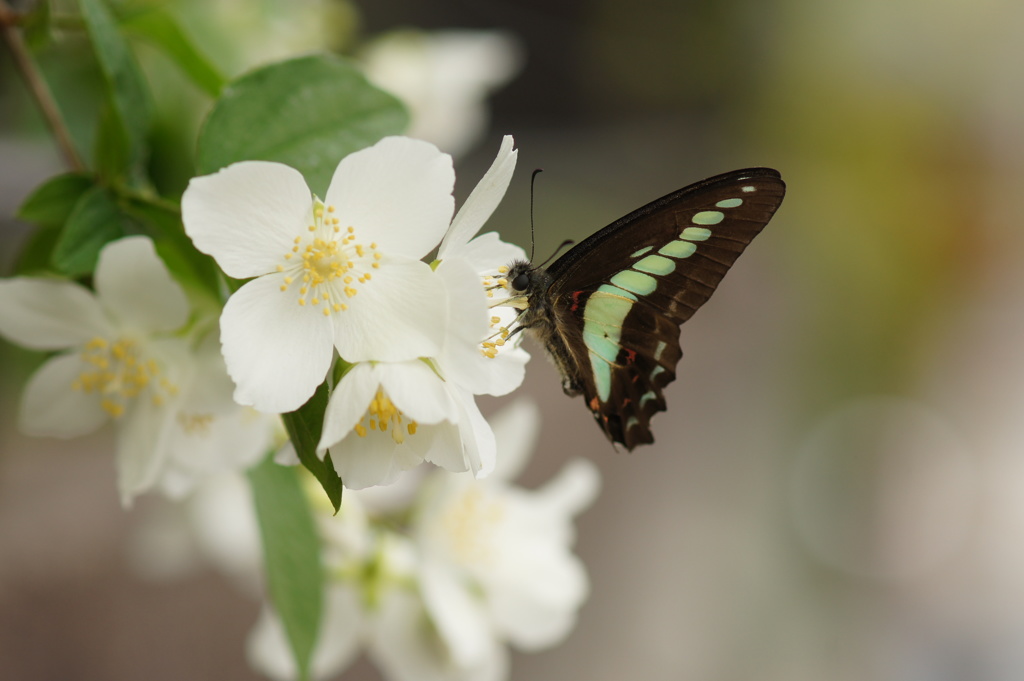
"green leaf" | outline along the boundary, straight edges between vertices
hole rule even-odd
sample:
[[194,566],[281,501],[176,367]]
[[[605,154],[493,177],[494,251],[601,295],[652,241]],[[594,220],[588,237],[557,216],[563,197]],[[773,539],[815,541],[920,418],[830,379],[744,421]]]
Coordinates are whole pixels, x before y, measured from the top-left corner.
[[102,0],[79,0],[81,13],[101,70],[107,84],[113,107],[126,148],[129,176],[140,172],[146,153],[146,137],[149,130],[151,114],[151,105],[142,73],[126,41],[119,32],[112,16]]
[[98,176],[111,183],[116,183],[131,173],[133,164],[131,147],[120,118],[114,107],[113,102],[108,99],[100,106],[97,120],[93,155],[95,169]]
[[327,383],[320,385],[309,401],[297,410],[281,415],[290,439],[303,466],[309,470],[320,483],[332,504],[336,513],[340,507],[342,492],[342,482],[335,469],[328,453],[322,461],[317,455],[316,450],[321,434],[324,417],[329,397]]
[[51,18],[52,12],[50,0],[42,0],[33,4],[31,8],[22,18],[21,25],[24,35],[26,44],[34,51],[42,49],[51,43],[53,39],[53,34],[51,28]]
[[79,173],[67,173],[52,177],[34,190],[22,204],[16,214],[19,219],[43,227],[59,227],[64,225],[78,200],[86,190],[94,186],[94,180],[90,176]]
[[52,270],[52,260],[54,248],[58,240],[61,229],[61,226],[43,226],[32,231],[21,248],[13,269],[13,275],[25,275],[40,274]]
[[325,55],[312,55],[274,64],[246,74],[226,87],[207,119],[200,134],[197,163],[199,174],[209,174],[239,160],[265,160],[282,162],[300,170],[315,193],[322,196],[339,161],[348,154],[376,143],[382,137],[403,132],[408,122],[407,113],[397,99],[371,85],[354,65],[342,59]]
[[55,244],[52,259],[54,267],[63,274],[73,277],[91,273],[94,269],[100,251],[107,243],[124,235],[124,231],[121,213],[114,198],[105,187],[95,186],[83,193],[71,213]]
[[269,457],[248,472],[251,484],[264,551],[267,586],[272,603],[283,624],[300,672],[300,678],[308,678],[310,659],[318,637],[323,601],[323,577],[320,560],[320,546],[311,510],[300,483],[297,469],[278,465]]
[[128,32],[150,42],[164,51],[200,89],[212,97],[217,97],[225,83],[225,79],[212,63],[202,54],[174,16],[162,7],[156,6],[143,12],[122,20],[121,26]]

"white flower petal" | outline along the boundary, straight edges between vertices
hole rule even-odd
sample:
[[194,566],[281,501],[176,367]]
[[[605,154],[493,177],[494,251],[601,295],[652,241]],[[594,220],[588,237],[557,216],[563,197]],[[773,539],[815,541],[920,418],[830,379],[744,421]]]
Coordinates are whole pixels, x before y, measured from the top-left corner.
[[456,389],[461,394],[461,398],[458,402],[461,408],[460,421],[460,433],[462,438],[464,454],[471,470],[476,478],[484,478],[494,470],[496,463],[496,446],[495,437],[490,425],[479,410],[472,395],[467,391]]
[[422,602],[410,591],[394,589],[385,596],[373,622],[369,643],[369,654],[389,681],[503,681],[508,678],[508,656],[505,646],[492,636],[487,638],[485,652],[474,666],[464,667],[457,665],[449,653],[447,642],[427,621]]
[[364,438],[353,432],[340,443],[330,450],[333,463],[346,488],[351,489],[361,489],[372,486],[389,484],[397,479],[402,472],[418,465],[423,461],[422,454],[416,446],[417,436],[407,436],[403,444],[396,444],[388,433],[370,432]]
[[457,422],[459,413],[458,407],[450,395],[445,383],[425,362],[416,360],[409,362],[377,365],[381,383],[387,396],[405,415],[421,424],[434,424],[444,421]]
[[369,148],[351,154],[343,159],[336,170],[325,198],[325,204],[335,207],[342,228],[352,226],[360,240],[377,242],[385,255],[403,255],[419,259],[436,247],[449,225],[454,209],[453,189],[455,177],[451,158],[429,143],[402,137],[388,137]]
[[446,257],[458,257],[470,263],[474,270],[479,273],[492,273],[500,266],[527,259],[527,253],[517,245],[503,241],[498,233],[492,231],[477,236],[457,250],[453,249]]
[[185,509],[200,549],[216,568],[228,574],[255,596],[262,595],[262,543],[249,480],[242,474],[233,472],[204,479],[187,500]]
[[567,517],[575,516],[592,504],[600,489],[600,476],[596,466],[588,459],[576,458],[569,461],[556,476],[535,491],[536,499],[544,504],[552,513]]
[[503,408],[490,419],[497,445],[497,464],[491,479],[506,481],[512,481],[519,477],[529,460],[540,431],[540,410],[535,402],[521,397]]
[[[427,420],[441,420],[457,413],[444,389],[444,384],[424,362],[414,361],[395,364],[384,363],[373,365],[368,363],[356,365],[342,378],[332,395],[326,414],[320,448],[330,446],[331,458],[340,477],[349,489],[360,489],[375,485],[389,484],[397,479],[400,473],[420,464],[433,442],[432,428]],[[363,419],[379,388],[402,414],[402,423],[390,423],[388,432],[368,427],[361,435],[352,429]],[[395,441],[391,428],[408,428],[409,421],[417,421],[419,427],[414,434],[404,432],[401,443]],[[392,386],[399,397],[391,395]]]
[[379,386],[379,373],[370,363],[361,363],[352,367],[334,387],[325,414],[321,437],[317,448],[322,451],[339,443],[352,432],[354,427],[363,417]]
[[303,233],[313,220],[313,203],[311,193],[299,171],[282,164],[262,161],[245,161],[231,165],[214,174],[192,179],[182,198],[182,216],[185,230],[197,249],[214,257],[225,273],[236,278],[247,278],[271,272],[292,247],[294,238]]
[[32,349],[45,350],[63,349],[80,345],[95,337],[108,337],[112,335],[112,328],[96,298],[89,290],[73,282],[39,278],[13,278],[0,281],[0,334],[18,344]]
[[105,246],[100,253],[95,274],[95,285],[98,297],[104,307],[120,325],[140,331],[174,331],[187,323],[189,312],[188,301],[181,287],[171,276],[166,266],[157,254],[152,241],[148,237],[136,236],[118,240]]
[[442,259],[461,250],[483,226],[504,197],[515,169],[518,151],[513,149],[514,141],[512,135],[505,135],[494,162],[474,189],[455,217],[440,246],[438,258]]
[[488,591],[488,605],[495,624],[513,644],[524,650],[533,651],[557,645],[565,638],[575,623],[577,609],[585,599],[588,591],[586,575],[578,561],[572,555],[566,555],[563,560],[544,567],[557,569],[532,570],[526,566],[520,566],[523,573],[533,575],[533,580],[519,579]]
[[383,88],[399,97],[408,106],[411,116],[409,136],[429,140],[456,157],[467,150],[485,130],[488,117],[485,99],[492,91],[512,78],[521,67],[523,50],[516,38],[504,32],[459,30],[423,32],[403,30],[374,40],[363,55],[368,77]]
[[462,668],[479,665],[487,656],[493,636],[484,609],[457,574],[447,566],[435,561],[427,560],[421,567],[419,577],[421,592],[426,609],[436,626],[441,637],[446,643],[454,663]]
[[77,353],[61,355],[51,359],[41,366],[30,379],[23,394],[19,418],[19,424],[22,431],[30,435],[71,438],[90,432],[98,428],[111,417],[102,409],[98,397],[72,389],[72,384],[87,368]]
[[467,262],[460,257],[443,260],[436,270],[437,276],[444,282],[448,300],[448,331],[438,363],[446,379],[476,394],[504,395],[519,387],[525,375],[525,364],[530,356],[510,343],[497,349],[497,356],[491,357],[483,355],[481,343],[493,332],[487,321],[493,312],[488,310],[479,277]]
[[171,498],[181,498],[193,489],[196,483],[207,477],[231,470],[244,470],[260,461],[269,450],[273,441],[274,417],[231,402],[233,410],[216,412],[202,411],[191,407],[185,400],[170,432],[168,441],[169,459],[160,480],[160,486]]
[[[333,678],[354,661],[358,652],[364,618],[358,593],[346,584],[334,584],[325,591],[324,609],[318,638],[311,661],[310,675],[312,679]],[[293,681],[298,677],[295,662],[283,625],[273,609],[265,607],[250,635],[246,646],[248,659],[252,665],[268,676],[278,681]]]
[[298,305],[295,298],[280,291],[284,275],[272,274],[248,282],[227,301],[220,320],[222,349],[228,372],[237,385],[234,397],[237,402],[265,412],[278,413],[293,411],[305,403],[324,379],[332,361],[330,320],[315,309]]
[[340,355],[349,362],[375,361],[395,362],[436,355],[440,351],[445,334],[446,308],[444,287],[426,263],[406,258],[383,256],[379,270],[373,270],[373,279],[360,286],[356,295],[344,300],[350,309],[330,315],[334,325],[335,344]]
[[465,454],[462,436],[462,429],[457,425],[445,422],[427,428],[422,431],[425,440],[430,438],[424,454],[424,460],[453,473],[459,473],[468,471],[470,467]]
[[169,432],[176,412],[175,405],[156,405],[144,395],[131,404],[117,425],[117,455],[118,485],[123,506],[128,507],[135,496],[146,491],[155,484],[167,461]]

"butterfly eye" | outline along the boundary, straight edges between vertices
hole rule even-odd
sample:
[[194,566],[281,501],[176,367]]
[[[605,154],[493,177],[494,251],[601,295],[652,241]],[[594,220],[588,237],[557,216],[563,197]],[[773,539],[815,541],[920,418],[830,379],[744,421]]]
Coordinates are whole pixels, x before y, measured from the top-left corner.
[[528,288],[529,282],[529,277],[528,273],[524,272],[515,277],[511,282],[512,288],[518,291],[524,291]]

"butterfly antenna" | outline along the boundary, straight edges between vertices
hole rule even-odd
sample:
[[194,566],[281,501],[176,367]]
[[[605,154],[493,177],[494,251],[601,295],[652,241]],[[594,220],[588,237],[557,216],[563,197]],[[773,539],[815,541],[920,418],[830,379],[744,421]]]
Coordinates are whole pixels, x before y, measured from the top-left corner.
[[566,239],[555,250],[539,267],[543,268],[561,252],[565,247],[573,245],[575,241],[570,239]]
[[532,173],[531,177],[530,200],[530,216],[531,238],[531,243],[530,262],[533,262],[535,247],[534,224],[534,199],[535,191],[534,191],[536,176],[544,170],[537,167]]

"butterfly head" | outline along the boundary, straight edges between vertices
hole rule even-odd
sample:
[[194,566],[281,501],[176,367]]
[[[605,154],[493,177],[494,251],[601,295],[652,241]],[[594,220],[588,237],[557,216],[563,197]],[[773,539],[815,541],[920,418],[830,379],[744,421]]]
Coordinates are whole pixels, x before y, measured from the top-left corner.
[[529,261],[523,260],[512,261],[508,268],[507,274],[503,278],[504,286],[507,290],[509,295],[502,304],[521,310],[529,309],[531,297],[538,287],[536,283],[538,276],[544,276],[543,271],[533,267]]

